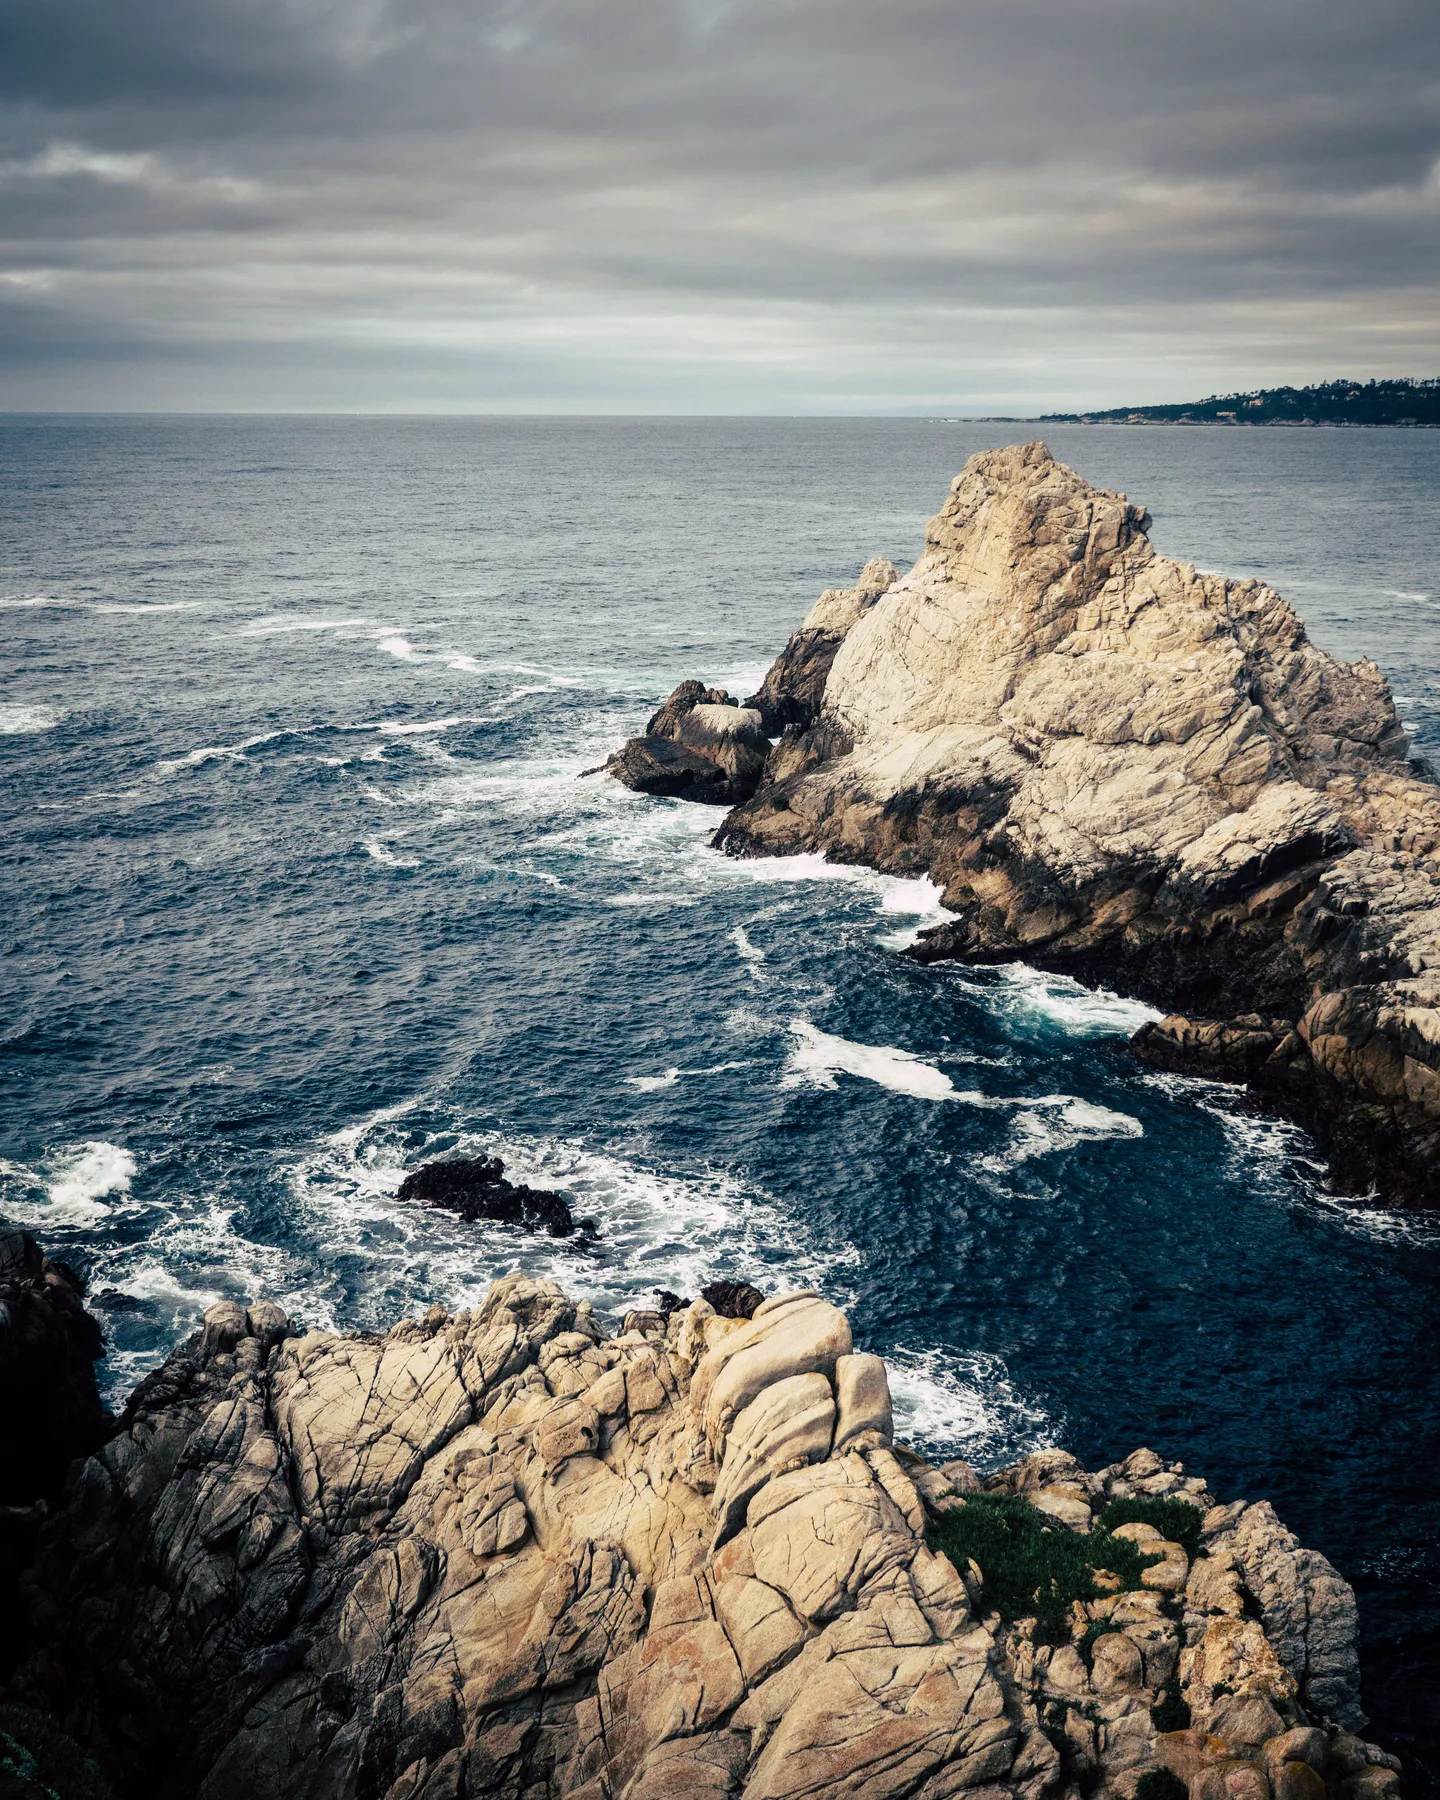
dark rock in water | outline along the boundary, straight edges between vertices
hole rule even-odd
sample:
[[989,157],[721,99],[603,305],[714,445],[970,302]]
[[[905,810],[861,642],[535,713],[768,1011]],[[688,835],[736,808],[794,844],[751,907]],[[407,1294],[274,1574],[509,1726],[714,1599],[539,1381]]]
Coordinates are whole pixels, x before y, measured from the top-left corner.
[[627,742],[607,763],[606,771],[633,789],[655,795],[732,806],[752,796],[761,780],[770,746],[758,711],[740,708],[724,689],[708,689],[695,680],[682,683],[649,721],[644,734]]
[[[518,1224],[533,1229],[543,1229],[551,1237],[568,1237],[576,1231],[576,1223],[567,1202],[557,1193],[512,1183],[504,1178],[504,1164],[499,1158],[452,1159],[428,1164],[408,1174],[398,1190],[398,1198],[450,1211],[470,1222],[482,1220]],[[594,1230],[594,1220],[580,1220],[580,1229]]]
[[143,1298],[112,1287],[107,1287],[100,1290],[90,1298],[90,1306],[101,1311],[130,1313],[150,1311],[150,1303]]
[[93,1363],[105,1354],[101,1327],[83,1308],[84,1280],[67,1265],[47,1259],[31,1234],[20,1231],[0,1236],[0,1680],[6,1676],[24,1647],[28,1623],[18,1595],[18,1579],[31,1554],[48,1502],[59,1495],[69,1464],[92,1453],[110,1436],[115,1424],[99,1399]]
[[750,1319],[765,1297],[757,1288],[741,1282],[721,1281],[707,1285],[701,1291],[701,1296],[720,1316],[735,1319]]
[[734,790],[726,773],[706,758],[669,739],[645,735],[629,740],[607,763],[604,770],[631,789],[658,797],[683,799],[718,805],[732,805]]
[[668,1320],[672,1313],[682,1310],[692,1303],[687,1299],[668,1290],[656,1289],[657,1309],[661,1317]]

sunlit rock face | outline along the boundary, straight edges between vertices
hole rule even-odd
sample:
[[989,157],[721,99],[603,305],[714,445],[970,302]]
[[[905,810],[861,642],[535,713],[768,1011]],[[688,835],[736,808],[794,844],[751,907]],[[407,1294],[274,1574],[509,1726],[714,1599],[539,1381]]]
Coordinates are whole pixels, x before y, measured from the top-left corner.
[[[471,1313],[430,1312],[380,1335],[297,1334],[277,1305],[224,1303],[136,1392],[111,1442],[73,1470],[27,1583],[38,1639],[10,1694],[46,1710],[105,1763],[121,1792],[221,1800],[617,1799],[979,1795],[1034,1800],[1085,1790],[1130,1794],[1146,1770],[1221,1779],[1297,1765],[1301,1793],[1362,1769],[1370,1795],[1395,1792],[1393,1758],[1359,1738],[1354,1594],[1323,1557],[1301,1547],[1265,1503],[1218,1505],[1203,1480],[1145,1450],[1094,1474],[1062,1450],[1043,1450],[981,1482],[963,1462],[933,1467],[895,1441],[885,1365],[854,1348],[847,1316],[812,1291],[773,1296],[743,1318],[722,1317],[705,1301],[606,1322],[551,1282],[509,1276]],[[1104,1573],[1043,1631],[1002,1598],[1029,1589],[953,1550],[969,1508],[1017,1510],[1032,1547],[1062,1538],[1089,1564],[1131,1543],[1130,1580]],[[1135,1513],[1179,1524],[1188,1549]]]
[[1309,643],[1301,619],[1271,587],[1199,572],[1153,550],[1142,505],[1089,484],[1034,443],[972,457],[927,532],[925,552],[910,572],[835,613],[833,658],[818,693],[807,653],[809,620],[773,667],[762,692],[775,718],[784,710],[788,669],[804,671],[797,718],[771,750],[756,793],[728,816],[717,840],[739,855],[818,849],[835,858],[934,876],[956,918],[916,946],[921,959],[1024,960],[1112,985],[1175,1009],[1175,1016],[1143,1032],[1136,1049],[1159,1065],[1245,1079],[1323,1138],[1339,1186],[1423,1204],[1440,1200],[1440,787],[1414,763],[1385,679],[1373,662],[1342,663]]

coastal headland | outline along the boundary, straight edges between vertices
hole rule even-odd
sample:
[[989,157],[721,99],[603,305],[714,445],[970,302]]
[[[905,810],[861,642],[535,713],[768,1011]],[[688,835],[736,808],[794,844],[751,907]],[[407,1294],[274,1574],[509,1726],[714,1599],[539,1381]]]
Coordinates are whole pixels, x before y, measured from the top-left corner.
[[[1373,662],[1343,663],[1311,643],[1296,612],[1268,585],[1200,572],[1155,550],[1144,505],[1089,483],[1035,442],[972,456],[928,529],[922,556],[906,575],[872,561],[855,588],[824,593],[745,704],[688,683],[608,767],[631,786],[707,800],[722,769],[728,797],[748,775],[754,787],[721,821],[715,842],[740,857],[810,851],[936,882],[953,919],[923,935],[911,953],[922,961],[1024,962],[1147,1000],[1169,1015],[1135,1034],[1135,1054],[1161,1068],[1245,1083],[1258,1101],[1305,1125],[1326,1150],[1336,1191],[1409,1205],[1440,1204],[1440,784],[1412,754],[1384,675]],[[649,786],[646,760],[666,757],[676,742],[697,771],[687,783]]]
[[[496,1283],[473,1312],[429,1311],[382,1334],[301,1333],[275,1304],[222,1302],[135,1392],[102,1448],[76,1462],[38,1527],[36,1559],[21,1581],[33,1634],[0,1708],[0,1753],[35,1770],[62,1742],[99,1760],[78,1793],[212,1800],[722,1799],[1071,1800],[1100,1793],[1130,1800],[1386,1800],[1403,1792],[1398,1759],[1363,1736],[1353,1592],[1324,1557],[1300,1545],[1267,1504],[1214,1496],[1202,1477],[1143,1448],[1095,1472],[1049,1449],[982,1478],[963,1461],[933,1465],[896,1440],[886,1365],[854,1347],[848,1317],[812,1291],[747,1296],[727,1317],[701,1297],[609,1321],[550,1282],[515,1275]],[[63,1357],[50,1372],[54,1398],[83,1382]],[[65,1788],[31,1782],[25,1800]]]

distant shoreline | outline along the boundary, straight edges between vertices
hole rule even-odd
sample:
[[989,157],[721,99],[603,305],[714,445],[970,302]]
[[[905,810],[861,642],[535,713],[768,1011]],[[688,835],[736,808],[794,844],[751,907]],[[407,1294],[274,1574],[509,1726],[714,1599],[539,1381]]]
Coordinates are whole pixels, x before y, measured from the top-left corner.
[[971,417],[949,416],[931,418],[928,423],[971,424],[987,423],[1041,425],[1076,425],[1106,427],[1166,427],[1188,429],[1320,429],[1367,430],[1389,429],[1422,431],[1440,429],[1440,423],[1426,421],[1270,420],[1212,420],[1145,418],[1118,419],[1081,415],[1050,415],[1035,417],[985,415]]

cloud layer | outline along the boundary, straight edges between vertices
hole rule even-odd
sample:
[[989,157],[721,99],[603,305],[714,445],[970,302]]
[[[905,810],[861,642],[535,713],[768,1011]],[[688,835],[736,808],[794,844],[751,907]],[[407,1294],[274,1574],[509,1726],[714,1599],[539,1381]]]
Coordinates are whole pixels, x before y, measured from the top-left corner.
[[0,0],[0,406],[352,407],[362,409],[988,411],[1162,400],[1261,381],[1440,370],[1440,44],[1431,0],[1206,0],[552,0],[126,0]]

